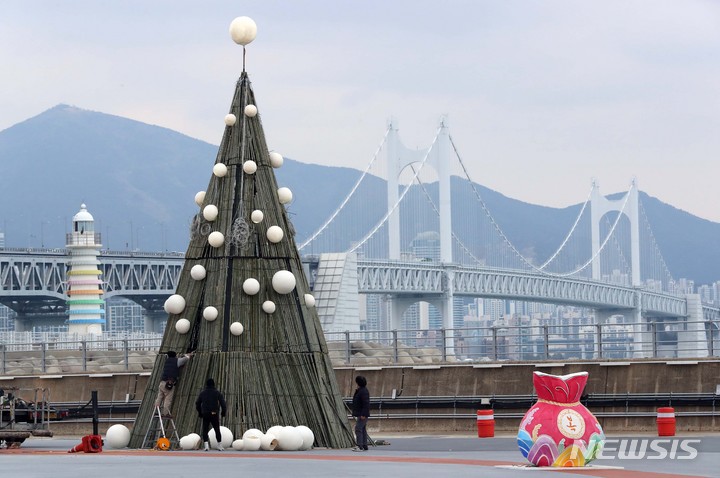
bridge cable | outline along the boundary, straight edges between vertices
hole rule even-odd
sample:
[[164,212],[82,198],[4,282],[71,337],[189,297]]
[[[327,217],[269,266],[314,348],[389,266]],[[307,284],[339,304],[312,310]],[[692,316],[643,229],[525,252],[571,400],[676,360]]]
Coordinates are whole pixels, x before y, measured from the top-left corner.
[[389,125],[384,135],[380,144],[370,162],[349,193],[337,209],[311,237],[298,246],[298,250],[301,250],[305,247],[324,231],[345,206],[356,191],[376,160],[386,141],[389,133],[391,130],[391,126]]

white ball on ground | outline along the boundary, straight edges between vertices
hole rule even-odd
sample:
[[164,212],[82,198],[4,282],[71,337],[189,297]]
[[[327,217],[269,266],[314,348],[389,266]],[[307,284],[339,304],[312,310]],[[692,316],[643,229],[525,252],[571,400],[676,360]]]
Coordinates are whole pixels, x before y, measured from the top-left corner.
[[303,440],[303,443],[300,450],[308,450],[312,448],[314,443],[314,434],[310,428],[303,425],[301,425],[296,427],[301,436]]
[[124,448],[129,444],[130,440],[130,433],[129,429],[125,426],[120,424],[116,424],[109,427],[106,433],[105,442],[109,447],[117,449]]
[[258,429],[253,428],[246,430],[243,435],[242,438],[244,440],[250,437],[255,437],[259,439],[263,434],[263,432]]
[[244,440],[242,439],[238,439],[234,441],[233,440],[232,447],[233,449],[239,451],[243,450],[244,448]]
[[[232,444],[233,440],[233,436],[232,431],[228,428],[220,425],[220,429],[221,435],[220,444],[225,448],[229,448]],[[217,448],[218,442],[216,438],[215,431],[211,428],[208,435],[209,441],[212,448]]]
[[199,448],[201,443],[201,437],[197,434],[193,433],[182,437],[179,442],[181,449],[186,450],[194,450]]
[[284,427],[279,425],[276,425],[271,427],[267,430],[266,434],[271,434],[275,436],[277,439],[277,437],[280,433]]
[[246,438],[243,438],[243,444],[244,450],[249,451],[258,451],[261,447],[261,435],[257,436],[250,436]]
[[271,451],[276,449],[278,445],[278,442],[274,434],[266,433],[261,438],[261,450]]
[[165,301],[164,305],[164,309],[166,313],[173,314],[178,314],[182,312],[185,308],[186,304],[184,297],[178,294],[173,294]]
[[303,444],[303,439],[299,431],[295,427],[291,426],[287,426],[282,429],[278,437],[278,449],[285,451],[298,451]]

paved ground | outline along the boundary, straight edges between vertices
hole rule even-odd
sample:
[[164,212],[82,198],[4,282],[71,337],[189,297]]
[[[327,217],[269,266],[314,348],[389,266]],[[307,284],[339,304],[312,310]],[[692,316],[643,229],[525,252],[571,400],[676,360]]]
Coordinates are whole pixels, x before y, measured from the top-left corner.
[[[631,437],[613,436],[609,445],[611,458],[593,461],[590,466],[583,469],[538,469],[523,466],[524,460],[517,448],[514,437],[479,438],[472,436],[388,435],[372,437],[386,440],[390,444],[373,447],[368,452],[358,453],[347,450],[316,449],[304,452],[178,451],[105,450],[100,454],[66,453],[81,440],[77,438],[29,438],[16,450],[0,449],[0,476],[15,477],[92,478],[159,476],[196,478],[201,476],[252,477],[276,476],[313,477],[409,477],[414,478],[458,476],[481,476],[485,478],[526,476],[531,477],[584,476],[623,478],[720,477],[720,436],[685,436],[652,443],[653,436]],[[618,459],[618,455],[628,456],[628,451],[634,448],[636,457],[640,454],[645,442],[645,457],[634,459]],[[694,449],[698,455],[688,460]],[[630,439],[636,439],[634,447]]]

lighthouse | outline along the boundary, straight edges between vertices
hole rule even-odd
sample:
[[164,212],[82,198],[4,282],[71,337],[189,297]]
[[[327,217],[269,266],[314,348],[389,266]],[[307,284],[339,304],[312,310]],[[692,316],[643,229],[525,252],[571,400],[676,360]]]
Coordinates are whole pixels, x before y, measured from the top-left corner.
[[102,294],[100,275],[98,255],[101,247],[100,234],[95,232],[93,216],[87,211],[86,205],[82,204],[79,212],[72,218],[72,232],[68,233],[66,247],[70,255],[68,275],[68,298],[67,302],[69,318],[68,332],[82,335],[93,334],[101,334],[105,320],[104,300]]

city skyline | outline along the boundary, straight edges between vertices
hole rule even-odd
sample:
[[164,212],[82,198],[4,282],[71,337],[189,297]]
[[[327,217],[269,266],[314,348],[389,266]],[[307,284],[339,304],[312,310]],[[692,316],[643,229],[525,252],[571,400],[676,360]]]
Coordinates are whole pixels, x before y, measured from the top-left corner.
[[404,143],[427,148],[444,113],[474,180],[511,197],[534,204],[563,207],[583,201],[593,177],[606,194],[625,190],[635,176],[642,190],[702,218],[718,222],[720,193],[714,185],[720,166],[715,159],[720,146],[713,132],[719,125],[716,84],[720,6],[707,2],[604,2],[600,4],[568,2],[452,2],[440,8],[432,2],[365,2],[354,5],[317,0],[279,7],[279,2],[216,2],[209,8],[189,1],[109,4],[81,0],[70,5],[10,0],[0,21],[0,35],[9,74],[0,80],[8,95],[0,100],[0,131],[63,102],[170,128],[217,145],[227,104],[227,79],[241,72],[241,49],[229,39],[228,25],[235,16],[251,15],[258,25],[258,39],[247,48],[248,70],[260,97],[263,123],[274,148],[301,162],[364,168],[380,142],[389,117],[397,118]]

